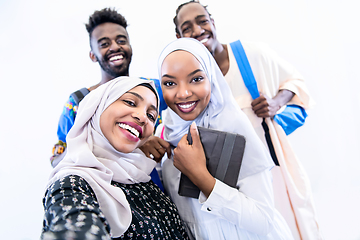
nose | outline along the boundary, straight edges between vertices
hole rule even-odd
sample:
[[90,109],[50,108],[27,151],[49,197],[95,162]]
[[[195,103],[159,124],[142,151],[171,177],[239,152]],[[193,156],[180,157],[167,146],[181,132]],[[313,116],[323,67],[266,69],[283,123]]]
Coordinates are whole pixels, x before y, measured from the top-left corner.
[[148,118],[147,119],[147,115],[146,111],[140,110],[138,109],[133,112],[132,117],[136,119],[139,124],[140,125],[144,125],[146,122]]
[[192,38],[193,36],[194,38],[203,34],[205,30],[199,25],[197,24],[194,25],[194,30],[192,34]]
[[109,50],[116,52],[117,51],[120,49],[120,45],[114,40],[110,42],[112,43],[111,44]]
[[191,90],[187,87],[186,86],[180,85],[179,91],[177,93],[177,97],[180,99],[185,99],[192,95],[192,94]]

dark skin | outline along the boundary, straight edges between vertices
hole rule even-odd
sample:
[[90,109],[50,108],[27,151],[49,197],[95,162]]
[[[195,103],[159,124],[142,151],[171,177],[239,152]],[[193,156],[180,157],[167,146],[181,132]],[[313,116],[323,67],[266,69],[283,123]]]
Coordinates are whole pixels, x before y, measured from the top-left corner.
[[[98,62],[101,68],[101,81],[94,86],[90,87],[90,91],[95,89],[99,86],[117,77],[122,76],[129,76],[129,66],[131,61],[132,53],[132,49],[129,41],[129,37],[127,32],[125,28],[120,25],[113,23],[104,23],[97,26],[92,32],[90,42],[91,46],[91,50],[89,54],[90,58],[94,62]],[[119,56],[121,59],[114,61],[110,59],[115,56]]]
[[[175,34],[177,38],[186,37],[190,37],[202,41],[207,40],[203,45],[210,51],[218,65],[225,76],[229,69],[229,57],[226,44],[222,44],[218,41],[214,21],[209,15],[205,8],[200,3],[189,3],[181,8],[178,14],[177,21],[177,28],[179,33]],[[252,108],[256,115],[261,118],[268,117],[272,118],[281,107],[291,100],[294,95],[293,92],[284,89],[279,91],[276,96],[272,98],[262,94],[259,98],[252,101]]]
[[[170,159],[171,153],[171,145],[166,141],[160,138],[155,136],[151,136],[140,148],[145,155],[150,158],[151,158],[157,162],[160,162],[165,153],[167,153],[167,155]],[[150,156],[152,155],[153,157]]]
[[[128,34],[125,28],[118,24],[108,22],[99,25],[92,31],[90,42],[91,46],[91,50],[89,54],[90,58],[93,62],[98,62],[101,68],[101,81],[89,88],[90,92],[101,85],[119,76],[129,76],[129,67],[132,55],[132,49],[129,40]],[[166,151],[169,157],[171,154],[170,144],[163,140],[155,136],[150,136],[147,142],[143,145],[140,148],[147,157],[152,158],[151,155],[154,155],[153,159],[158,163],[162,158]],[[111,61],[111,57],[120,55],[120,59],[116,61]]]

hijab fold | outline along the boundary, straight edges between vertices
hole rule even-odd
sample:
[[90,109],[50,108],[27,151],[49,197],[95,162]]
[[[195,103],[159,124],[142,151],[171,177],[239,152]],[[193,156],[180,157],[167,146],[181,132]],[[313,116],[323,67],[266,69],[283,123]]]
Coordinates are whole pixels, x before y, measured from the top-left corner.
[[[166,46],[160,55],[158,65],[159,75],[161,79],[161,67],[166,57],[171,53],[175,51],[181,50],[189,52],[199,61],[211,84],[211,97],[208,105],[198,117],[194,120],[197,126],[228,132],[240,134],[244,136],[246,140],[246,145],[242,164],[239,179],[258,173],[274,166],[270,156],[267,150],[255,132],[249,120],[237,104],[225,79],[215,60],[208,50],[198,41],[192,38],[180,38],[172,42]],[[187,133],[190,125],[193,121],[186,121],[180,118],[172,109],[168,108],[162,112],[163,122],[165,126],[164,133],[164,139],[176,147],[183,135]]]
[[130,224],[132,216],[130,207],[125,195],[121,189],[110,184],[113,181],[126,184],[131,184],[150,181],[150,174],[156,164],[156,162],[146,157],[141,150],[136,149],[131,153],[121,153],[114,148],[105,137],[102,132],[100,126],[100,117],[107,107],[128,91],[142,83],[148,83],[155,89],[154,81],[128,77],[118,77],[90,92],[80,103],[75,122],[67,136],[67,152],[63,160],[53,169],[48,186],[60,178],[73,174],[83,177],[90,185],[95,193],[101,209],[110,225],[112,237],[119,237],[126,231]]

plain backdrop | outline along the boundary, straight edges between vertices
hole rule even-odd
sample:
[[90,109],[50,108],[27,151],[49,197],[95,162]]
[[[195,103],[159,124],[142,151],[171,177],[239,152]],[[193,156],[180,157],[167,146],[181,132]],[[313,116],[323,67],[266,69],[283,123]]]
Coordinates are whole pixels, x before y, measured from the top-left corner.
[[[97,83],[100,79],[99,65],[89,59],[89,39],[84,25],[93,11],[112,6],[126,17],[133,53],[130,75],[157,78],[157,60],[160,52],[165,45],[175,38],[174,26],[172,22],[176,7],[184,1],[155,0],[151,1],[123,1],[67,0],[57,1],[35,0],[0,0],[0,101],[2,110],[0,117],[0,205],[1,209],[0,226],[0,239],[30,240],[39,239],[42,227],[43,210],[42,199],[51,168],[49,159],[53,145],[57,140],[56,132],[58,119],[64,104],[71,92]],[[265,42],[298,69],[305,78],[316,105],[309,113],[306,124],[290,136],[290,140],[311,181],[313,194],[319,221],[325,240],[351,240],[360,239],[360,197],[359,156],[360,142],[359,138],[360,100],[358,75],[360,50],[359,18],[357,1],[312,0],[251,0],[208,0],[202,4],[208,4],[216,25],[219,40],[224,43],[238,39]]]

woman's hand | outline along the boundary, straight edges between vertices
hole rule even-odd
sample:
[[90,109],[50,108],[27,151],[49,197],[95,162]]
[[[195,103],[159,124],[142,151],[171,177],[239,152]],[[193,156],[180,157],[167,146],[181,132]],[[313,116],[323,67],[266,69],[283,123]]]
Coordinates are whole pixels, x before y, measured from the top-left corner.
[[154,136],[150,136],[149,138],[140,148],[147,157],[152,158],[155,162],[160,162],[166,152],[169,159],[171,156],[171,148],[169,143],[162,139],[158,137]]
[[209,172],[206,167],[206,159],[204,151],[202,146],[197,128],[195,123],[193,122],[190,129],[191,135],[193,140],[193,144],[189,145],[187,138],[187,134],[184,136],[182,138],[174,150],[174,166],[178,169],[190,179],[205,195],[207,197],[209,196],[215,184],[215,180]]

